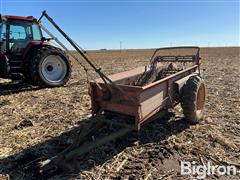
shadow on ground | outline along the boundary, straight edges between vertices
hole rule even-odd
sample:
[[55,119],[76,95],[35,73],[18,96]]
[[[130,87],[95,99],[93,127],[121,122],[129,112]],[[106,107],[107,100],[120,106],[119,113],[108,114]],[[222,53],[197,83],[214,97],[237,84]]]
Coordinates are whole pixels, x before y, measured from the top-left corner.
[[[168,113],[167,115],[143,126],[139,133],[136,136],[136,133],[132,132],[126,135],[104,145],[100,147],[96,148],[82,156],[78,157],[78,172],[74,172],[74,174],[78,174],[81,171],[85,170],[89,170],[95,166],[103,164],[105,162],[128,147],[132,146],[132,147],[136,146],[135,142],[138,141],[140,146],[149,143],[155,143],[153,142],[161,143],[170,136],[174,134],[177,134],[188,128],[190,126],[185,121],[180,118],[176,118],[173,113]],[[40,144],[28,148],[19,153],[0,160],[0,173],[8,176],[12,179],[42,179],[55,178],[65,174],[67,173],[61,170],[52,171],[42,174],[39,173],[39,170],[37,165],[39,161],[44,160],[55,155],[63,150],[70,145],[73,140],[79,132],[83,124],[87,122],[91,122],[93,118],[89,118],[79,122],[79,126],[69,131],[64,133],[57,137],[52,138]],[[103,130],[99,131],[93,136],[98,137],[103,135],[107,135],[108,129]],[[74,178],[74,175],[70,175],[69,178]],[[93,137],[90,137],[90,142]],[[111,119],[112,121],[115,117]]]
[[[42,89],[44,89],[43,87],[35,86],[33,86],[24,82],[25,81],[14,81],[10,82],[0,83],[0,96],[4,96],[13,94],[17,94],[22,92],[35,91]],[[62,86],[62,88],[74,87],[75,86],[84,85],[85,81],[79,80],[81,81],[74,82],[65,86]]]
[[11,94],[15,94],[27,91],[32,91],[42,89],[39,87],[35,87],[28,84],[24,83],[21,81],[14,81],[12,82],[4,83],[0,83],[0,96],[10,95]]

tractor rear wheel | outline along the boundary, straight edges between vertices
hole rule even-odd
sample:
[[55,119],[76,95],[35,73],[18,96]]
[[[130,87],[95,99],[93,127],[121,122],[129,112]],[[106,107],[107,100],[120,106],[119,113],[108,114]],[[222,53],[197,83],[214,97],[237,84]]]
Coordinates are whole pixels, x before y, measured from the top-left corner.
[[[65,85],[68,81],[71,75],[71,65],[68,58],[65,53],[60,49],[55,47],[49,46],[45,46],[47,47],[43,47],[39,48],[30,60],[28,64],[28,71],[31,83],[42,87],[57,87]],[[28,76],[27,79],[29,79]]]
[[192,124],[196,124],[199,123],[203,116],[203,112],[205,101],[205,84],[202,78],[198,75],[192,75],[187,81],[183,88],[183,92],[181,104],[185,118],[188,122]]

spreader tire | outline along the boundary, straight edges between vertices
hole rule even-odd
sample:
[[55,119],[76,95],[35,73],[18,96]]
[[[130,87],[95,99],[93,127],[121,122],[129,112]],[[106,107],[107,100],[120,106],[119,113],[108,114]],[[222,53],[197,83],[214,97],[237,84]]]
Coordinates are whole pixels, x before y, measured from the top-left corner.
[[30,60],[28,64],[28,72],[29,74],[27,78],[30,82],[31,84],[43,87],[57,87],[65,85],[68,81],[71,75],[71,65],[68,58],[64,52],[60,49],[55,47],[50,46],[47,46],[39,48]]
[[196,124],[199,123],[203,116],[203,112],[205,101],[205,84],[202,78],[198,75],[192,75],[187,81],[183,88],[183,91],[181,104],[185,118],[188,122],[192,124]]

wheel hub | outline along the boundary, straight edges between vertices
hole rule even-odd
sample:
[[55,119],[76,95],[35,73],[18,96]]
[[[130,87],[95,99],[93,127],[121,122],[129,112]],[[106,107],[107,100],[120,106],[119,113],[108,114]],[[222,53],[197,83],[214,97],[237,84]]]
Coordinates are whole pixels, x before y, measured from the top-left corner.
[[43,76],[47,81],[52,82],[59,82],[63,80],[67,73],[67,66],[65,62],[60,56],[56,55],[49,55],[51,56],[47,56],[43,61],[41,65],[41,72]]
[[54,66],[51,65],[47,66],[47,71],[53,71],[53,67]]
[[204,106],[205,102],[205,88],[204,84],[201,84],[197,93],[197,110],[202,110]]

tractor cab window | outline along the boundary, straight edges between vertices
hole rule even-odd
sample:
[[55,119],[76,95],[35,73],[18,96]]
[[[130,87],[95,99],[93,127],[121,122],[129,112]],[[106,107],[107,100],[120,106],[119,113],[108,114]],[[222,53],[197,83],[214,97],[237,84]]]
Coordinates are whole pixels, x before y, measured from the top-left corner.
[[3,54],[6,50],[6,24],[4,23],[0,25],[0,49],[1,47],[0,52]]
[[37,41],[41,40],[42,36],[40,29],[38,25],[34,23],[32,26],[33,40],[39,40]]
[[32,23],[31,22],[15,20],[15,21],[10,22],[9,33],[9,50],[13,53],[17,55],[21,55],[24,50],[27,46],[32,40],[32,36],[31,27]]
[[15,40],[19,41],[22,40],[24,41],[27,35],[26,33],[26,29],[22,26],[16,25],[11,25],[10,28],[10,40],[14,41]]
[[13,53],[17,55],[21,55],[25,49],[29,44],[30,43],[35,40],[36,41],[40,41],[42,37],[41,31],[38,25],[38,24],[35,23],[30,21],[14,20],[9,23],[10,24],[9,33],[10,31],[9,42],[9,50]]

